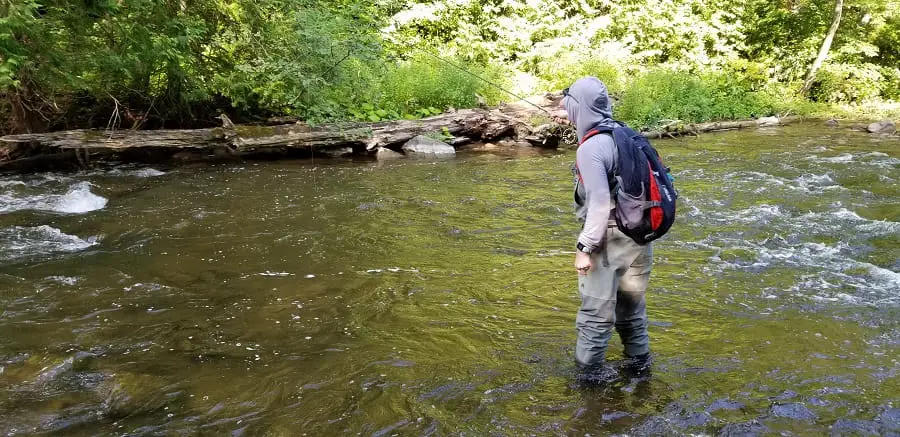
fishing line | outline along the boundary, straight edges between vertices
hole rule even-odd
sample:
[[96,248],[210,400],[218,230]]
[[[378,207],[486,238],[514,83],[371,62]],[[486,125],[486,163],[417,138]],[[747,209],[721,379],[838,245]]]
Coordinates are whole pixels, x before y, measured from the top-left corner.
[[551,116],[553,115],[551,112],[540,106],[529,101],[525,98],[518,95],[491,81],[456,64],[420,47],[412,46],[412,48],[432,57],[453,67],[486,83],[526,103]]

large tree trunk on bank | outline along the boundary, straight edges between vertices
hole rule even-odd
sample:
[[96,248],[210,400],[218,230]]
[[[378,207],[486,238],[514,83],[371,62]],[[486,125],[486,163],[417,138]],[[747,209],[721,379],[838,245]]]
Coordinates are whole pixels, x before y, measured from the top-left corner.
[[[399,149],[405,142],[418,135],[433,133],[447,133],[463,140],[492,140],[509,136],[527,136],[533,133],[527,121],[529,117],[541,112],[538,108],[510,105],[501,109],[478,109],[460,110],[420,120],[404,120],[373,123],[343,123],[312,126],[301,123],[272,126],[232,125],[229,120],[223,127],[191,130],[117,130],[113,131],[85,130],[64,131],[40,134],[23,134],[0,137],[0,170],[16,167],[16,162],[28,158],[28,163],[34,162],[36,157],[43,156],[56,160],[53,155],[79,152],[85,156],[103,157],[142,150],[155,156],[167,150],[170,155],[185,151],[218,156],[245,156],[257,154],[298,153],[326,153],[330,150],[352,148],[354,154],[365,154],[381,147]],[[555,97],[547,96],[538,104],[549,108],[553,106]]]
[[836,0],[834,10],[832,23],[824,40],[817,56],[810,69],[806,79],[802,88],[802,93],[806,95],[813,83],[817,72],[827,57],[829,50],[840,24],[842,13],[843,0]]

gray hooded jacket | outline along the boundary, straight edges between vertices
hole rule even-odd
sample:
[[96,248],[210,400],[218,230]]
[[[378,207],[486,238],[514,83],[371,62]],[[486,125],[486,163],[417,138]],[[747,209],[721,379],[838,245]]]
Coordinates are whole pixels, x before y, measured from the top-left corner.
[[[606,134],[593,136],[579,146],[576,159],[583,183],[576,182],[576,211],[576,215],[585,223],[577,241],[593,251],[600,247],[608,226],[612,203],[609,182],[616,169],[618,152],[611,136]],[[563,100],[569,119],[575,126],[580,140],[591,130],[598,127],[612,127],[616,125],[612,117],[612,111],[606,86],[596,77],[585,77],[575,82],[569,89],[568,95]]]

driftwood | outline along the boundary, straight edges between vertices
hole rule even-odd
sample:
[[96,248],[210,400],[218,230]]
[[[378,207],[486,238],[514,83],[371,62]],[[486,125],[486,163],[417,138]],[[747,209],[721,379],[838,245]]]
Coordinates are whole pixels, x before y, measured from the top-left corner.
[[[170,156],[184,152],[219,156],[228,155],[244,156],[292,151],[329,154],[329,150],[352,148],[355,154],[367,154],[380,147],[398,149],[406,142],[417,135],[434,134],[451,135],[457,144],[469,141],[492,140],[508,136],[524,136],[533,134],[528,118],[544,113],[541,109],[523,103],[495,109],[475,109],[459,110],[419,120],[405,120],[368,123],[341,123],[312,126],[302,123],[287,124],[274,126],[234,125],[223,116],[223,127],[187,130],[158,130],[146,131],[124,130],[109,131],[95,130],[77,130],[47,133],[0,136],[0,169],[18,168],[20,164],[32,165],[43,157],[54,160],[70,155],[72,150],[82,150],[85,158],[91,156],[118,155],[143,149],[157,157],[162,151],[168,151]],[[538,98],[539,104],[550,109],[558,99],[549,96]]]
[[692,135],[709,132],[731,130],[783,125],[801,121],[800,117],[792,116],[794,117],[767,117],[751,120],[710,122],[697,124],[679,125],[674,124],[659,130],[641,132],[646,138],[654,139]]

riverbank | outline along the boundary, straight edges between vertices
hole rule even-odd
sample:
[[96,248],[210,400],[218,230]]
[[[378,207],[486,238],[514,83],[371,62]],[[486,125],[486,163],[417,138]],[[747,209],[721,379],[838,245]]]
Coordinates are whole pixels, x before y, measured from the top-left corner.
[[[176,165],[188,163],[245,160],[264,160],[318,157],[397,158],[413,150],[406,145],[416,137],[446,149],[441,155],[452,155],[456,149],[477,150],[491,149],[495,143],[507,147],[530,147],[555,148],[562,144],[575,144],[574,132],[570,128],[550,123],[549,112],[556,110],[562,94],[550,93],[516,103],[488,109],[456,110],[417,120],[409,120],[323,124],[314,126],[300,122],[276,125],[236,125],[222,114],[222,127],[190,130],[80,130],[35,134],[0,136],[0,171],[38,171],[48,169],[82,169],[111,162]],[[685,124],[676,120],[642,133],[652,139],[690,135],[726,130],[776,126],[803,121],[801,116],[790,115],[782,117],[764,117],[756,119]],[[893,134],[897,129],[886,123],[883,128],[872,128],[873,132]],[[835,126],[848,124],[831,119],[826,122]],[[866,129],[868,124],[850,123],[860,129]],[[488,147],[465,147],[488,142]]]

